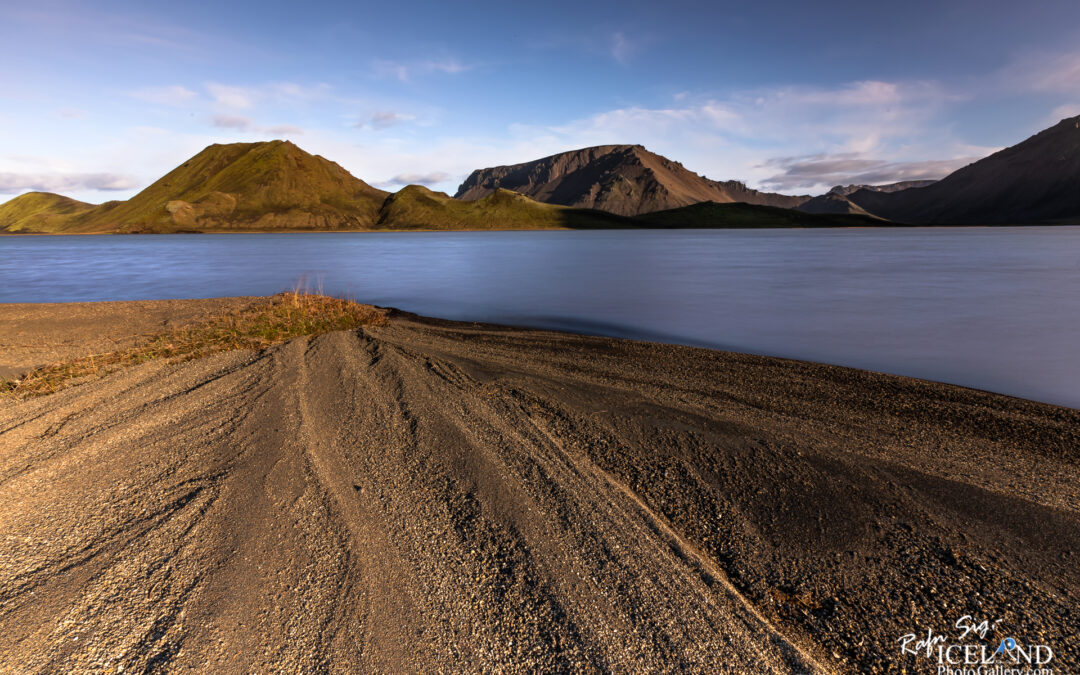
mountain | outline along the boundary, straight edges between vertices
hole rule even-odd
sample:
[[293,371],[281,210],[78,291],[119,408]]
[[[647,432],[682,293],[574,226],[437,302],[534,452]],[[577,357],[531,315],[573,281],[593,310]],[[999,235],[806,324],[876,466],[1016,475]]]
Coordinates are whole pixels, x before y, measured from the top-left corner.
[[1066,119],[1018,144],[998,152],[965,167],[929,186],[890,193],[860,190],[847,198],[866,211],[887,219],[913,223],[938,224],[1009,224],[1080,223],[1080,116]]
[[844,227],[881,226],[889,224],[872,216],[846,213],[828,214],[807,213],[797,210],[770,206],[736,203],[702,202],[684,207],[640,215],[635,218],[641,225],[654,228],[767,228],[794,227]]
[[600,211],[573,208],[538,202],[518,193],[500,188],[490,195],[474,201],[462,201],[418,185],[409,185],[386,199],[380,214],[378,226],[388,229],[440,229],[461,230],[640,227],[631,219]]
[[923,224],[1080,223],[1080,117],[1074,117],[930,184],[918,181],[875,186],[837,186],[827,194],[812,199],[755,191],[736,181],[714,182],[638,145],[597,146],[516,165],[474,171],[460,187],[456,199],[414,184],[392,195],[368,185],[337,164],[284,141],[209,146],[130,199],[95,206],[52,193],[30,192],[0,205],[0,232],[97,233],[415,229],[507,229],[681,227],[862,226],[896,223]]
[[913,188],[927,187],[937,181],[931,180],[918,180],[916,181],[905,181],[882,185],[839,185],[834,187],[826,194],[811,199],[795,207],[800,211],[815,214],[847,214],[870,215],[867,211],[850,200],[849,196],[861,190],[867,190],[885,193],[890,193]]
[[737,181],[717,182],[689,171],[679,163],[648,151],[642,145],[607,145],[567,152],[520,164],[476,170],[462,184],[454,197],[465,200],[476,200],[491,194],[500,188],[512,190],[542,202],[574,207],[597,209],[625,216],[632,216],[710,201],[721,203],[739,202],[792,208],[810,198],[758,192]]
[[[50,232],[150,232],[245,230],[313,230],[358,229],[374,226],[387,193],[358,180],[333,161],[305,152],[287,140],[266,142],[211,145],[127,201],[114,201],[84,210],[70,208],[67,214],[52,211],[52,217],[31,221],[34,230]],[[10,222],[0,215],[0,227],[10,231],[27,221]],[[15,199],[21,204],[29,195]]]
[[84,213],[95,208],[94,205],[82,202],[57,194],[42,192],[28,192],[0,205],[0,231],[19,232],[36,232],[51,231],[75,215]]
[[840,193],[830,191],[830,192],[811,199],[795,207],[799,211],[810,214],[848,214],[869,215],[867,211],[853,202],[846,196]]
[[835,193],[844,196],[850,195],[860,190],[867,190],[890,193],[912,188],[926,187],[938,181],[936,180],[914,180],[910,181],[903,181],[880,185],[867,185],[863,184],[839,185],[830,189],[829,193]]

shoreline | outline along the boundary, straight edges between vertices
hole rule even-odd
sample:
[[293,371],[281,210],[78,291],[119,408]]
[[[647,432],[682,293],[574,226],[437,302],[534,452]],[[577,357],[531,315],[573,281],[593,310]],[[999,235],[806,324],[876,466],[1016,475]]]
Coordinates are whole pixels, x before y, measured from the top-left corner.
[[[177,327],[207,318],[215,313],[270,300],[274,296],[222,296],[218,297],[50,302],[0,302],[0,325],[0,378],[10,378],[51,362],[102,352],[107,345],[129,345],[135,338],[151,336],[155,327]],[[485,326],[495,329],[561,334],[611,340],[624,340],[768,359],[807,365],[842,369],[958,389],[1030,403],[1076,410],[1080,408],[956,383],[822,361],[681,342],[661,336],[643,337],[624,337],[568,328],[555,328],[526,324],[500,324],[439,318],[419,315],[392,307],[381,308],[402,316],[410,316],[429,321],[443,321],[471,326]],[[87,323],[101,308],[113,309],[125,318],[106,322],[105,330],[89,328]],[[37,335],[33,330],[34,324],[48,324],[51,312],[65,315],[61,324],[41,328]],[[102,339],[80,344],[80,332],[93,329]],[[49,355],[35,359],[25,355],[36,353]]]
[[[215,661],[226,670],[308,669],[329,661],[344,669],[480,669],[514,661],[540,670],[669,667],[790,672],[919,671],[930,664],[899,652],[898,639],[908,632],[946,633],[963,613],[1003,622],[1001,630],[1053,647],[1053,666],[1066,672],[1080,662],[1080,648],[1069,640],[1072,612],[1080,603],[1080,411],[939,383],[815,363],[690,347],[432,319],[393,310],[387,324],[293,340],[262,352],[234,351],[174,364],[155,360],[38,398],[0,401],[0,527],[13,536],[0,541],[0,657],[4,662],[94,668],[96,646],[136,670],[159,656],[177,670]],[[46,335],[72,348],[90,330],[114,340],[169,320],[178,325],[264,298],[216,299],[164,307],[143,325],[131,317],[153,314],[145,301],[17,306],[36,315],[17,339],[25,346]],[[131,631],[129,622],[162,630]]]
[[865,225],[796,226],[792,225],[764,226],[669,227],[654,227],[644,226],[636,228],[611,227],[607,228],[581,228],[561,227],[539,228],[501,228],[465,229],[439,228],[310,230],[211,230],[201,231],[124,233],[118,232],[14,232],[0,231],[0,237],[57,236],[107,236],[204,235],[255,234],[367,234],[390,233],[435,233],[442,232],[453,233],[476,232],[562,232],[619,231],[626,232],[703,230],[707,231],[744,230],[864,230],[894,229],[915,230],[997,228],[1057,228],[1080,227],[1080,223],[1040,223],[958,224],[913,224],[886,222],[879,225]]

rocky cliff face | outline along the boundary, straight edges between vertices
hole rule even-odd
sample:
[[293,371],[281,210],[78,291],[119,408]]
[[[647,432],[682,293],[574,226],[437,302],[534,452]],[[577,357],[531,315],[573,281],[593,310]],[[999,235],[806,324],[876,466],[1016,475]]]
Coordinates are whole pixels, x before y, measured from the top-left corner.
[[521,193],[539,201],[575,207],[598,209],[625,216],[632,216],[709,201],[721,203],[738,202],[792,208],[807,200],[808,196],[791,196],[755,191],[736,181],[714,181],[692,172],[678,163],[651,152],[639,145],[611,145],[593,147],[563,153],[521,164],[496,167],[474,171],[460,187],[455,198],[467,200],[481,199],[501,188]]

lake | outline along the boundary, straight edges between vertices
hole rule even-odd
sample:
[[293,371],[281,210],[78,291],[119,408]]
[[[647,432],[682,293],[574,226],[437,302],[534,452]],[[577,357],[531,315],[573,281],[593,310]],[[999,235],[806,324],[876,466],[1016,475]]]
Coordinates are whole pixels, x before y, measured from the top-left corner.
[[361,301],[443,318],[503,323],[669,342],[820,361],[953,383],[1080,408],[1080,227],[977,228],[363,233],[0,237],[0,302],[51,302],[262,295],[288,290],[300,282]]

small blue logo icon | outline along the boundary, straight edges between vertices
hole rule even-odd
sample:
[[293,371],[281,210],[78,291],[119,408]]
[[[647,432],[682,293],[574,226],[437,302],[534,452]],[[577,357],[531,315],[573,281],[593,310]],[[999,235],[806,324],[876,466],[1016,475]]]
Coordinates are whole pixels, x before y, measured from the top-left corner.
[[1010,637],[1006,637],[1008,638],[1003,638],[998,648],[994,653],[995,655],[999,654],[1003,654],[1008,651],[1010,652],[1016,648],[1016,640]]

